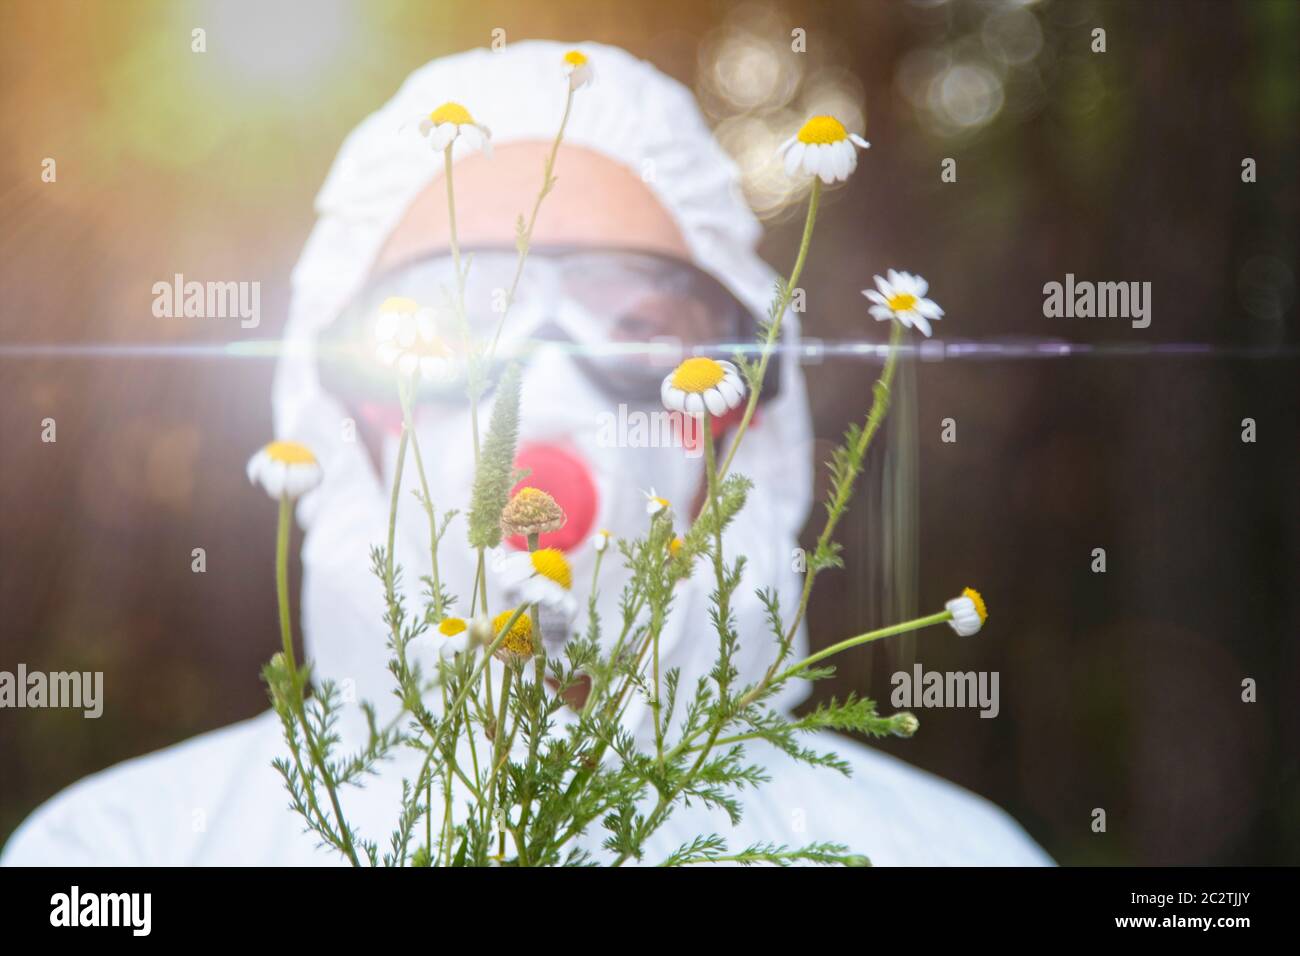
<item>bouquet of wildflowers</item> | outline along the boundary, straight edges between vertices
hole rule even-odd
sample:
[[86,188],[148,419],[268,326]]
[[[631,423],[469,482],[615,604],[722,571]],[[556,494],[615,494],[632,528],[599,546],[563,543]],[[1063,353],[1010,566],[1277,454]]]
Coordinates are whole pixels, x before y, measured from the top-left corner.
[[[826,661],[849,648],[939,623],[973,635],[987,617],[981,596],[969,588],[938,613],[846,639],[797,660],[792,648],[819,573],[842,565],[835,531],[853,496],[867,450],[886,416],[900,342],[909,327],[926,335],[942,314],[922,278],[891,270],[866,292],[871,316],[891,324],[887,358],[862,424],[851,425],[828,463],[831,479],[824,517],[796,608],[783,608],[773,589],[759,589],[769,633],[737,633],[733,611],[745,558],[724,553],[723,531],[743,510],[752,482],[730,468],[753,417],[790,302],[810,249],[822,186],[849,178],[866,143],[831,116],[814,116],[781,148],[787,173],[812,177],[802,241],[789,277],[779,282],[751,358],[688,357],[662,381],[664,407],[694,420],[703,442],[707,495],[698,515],[685,515],[650,491],[643,536],[618,542],[602,531],[590,544],[598,553],[585,610],[573,595],[573,574],[563,551],[540,546],[540,536],[561,527],[567,518],[551,495],[519,484],[514,465],[519,422],[520,374],[512,365],[490,382],[498,341],[527,260],[533,225],[553,182],[555,162],[576,93],[592,78],[592,65],[575,50],[563,59],[568,95],[531,216],[517,225],[518,264],[494,336],[476,342],[465,319],[465,281],[472,263],[461,259],[456,233],[452,146],[489,147],[490,135],[460,103],[444,103],[417,122],[444,163],[457,287],[448,292],[459,335],[443,338],[420,303],[398,297],[383,302],[375,327],[379,357],[392,367],[403,417],[385,542],[373,546],[371,569],[385,597],[389,668],[401,707],[398,719],[383,725],[367,703],[368,741],[356,752],[344,753],[336,727],[343,695],[326,680],[309,695],[311,665],[295,660],[288,589],[288,541],[294,500],[320,482],[321,469],[310,449],[290,441],[273,441],[251,459],[248,472],[279,504],[276,574],[283,647],[263,670],[271,699],[283,725],[287,754],[276,762],[294,809],[319,841],[354,865],[529,866],[646,862],[677,866],[707,862],[865,864],[859,849],[836,844],[729,846],[723,835],[703,832],[662,859],[647,859],[646,842],[682,805],[694,801],[740,819],[739,789],[765,783],[765,768],[746,762],[746,742],[765,740],[798,761],[846,772],[845,763],[806,741],[825,730],[911,737],[919,726],[912,713],[880,715],[871,699],[853,695],[792,718],[771,704],[789,682],[818,680],[834,671]],[[474,481],[467,507],[468,540],[446,540],[452,514],[434,509],[411,410],[419,380],[462,376],[472,411],[491,386],[497,394],[487,423],[473,418]],[[718,650],[712,672],[693,687],[681,686],[677,670],[661,668],[660,637],[678,583],[695,574],[712,575],[710,635]],[[418,775],[403,782],[401,810],[384,839],[359,832],[344,814],[340,791],[360,783],[399,748],[414,748],[421,756]],[[393,546],[403,470],[415,467],[428,528],[430,568],[422,608],[410,608],[402,594]],[[477,571],[468,603],[455,601],[439,578],[439,552],[444,546],[470,549]],[[425,673],[409,652],[412,640],[432,633],[468,636],[463,649]],[[618,621],[602,621],[596,609],[602,563],[613,559],[627,568]],[[757,682],[741,682],[732,660],[742,641],[770,645],[770,664]],[[649,702],[654,738],[640,741],[623,724],[624,711],[635,694]],[[739,411],[739,423],[725,457],[714,448],[712,418]],[[499,545],[521,535],[529,549],[501,558]],[[503,592],[490,596],[485,573],[491,559]],[[592,832],[603,832],[603,858],[588,849]]]

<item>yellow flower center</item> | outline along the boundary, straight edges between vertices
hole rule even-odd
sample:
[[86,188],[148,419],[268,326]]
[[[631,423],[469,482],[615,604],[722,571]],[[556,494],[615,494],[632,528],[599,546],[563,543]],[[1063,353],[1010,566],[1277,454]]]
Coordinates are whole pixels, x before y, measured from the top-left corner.
[[725,376],[725,370],[719,362],[706,357],[693,357],[682,362],[673,374],[672,386],[686,392],[698,394],[716,386]]
[[466,630],[466,622],[459,618],[449,617],[444,619],[439,625],[439,631],[445,636],[453,636],[461,633]]
[[468,110],[459,103],[447,102],[440,106],[428,115],[432,123],[439,125],[446,123],[452,123],[458,125],[472,125],[474,121]]
[[841,122],[832,116],[823,115],[813,117],[806,122],[797,134],[797,138],[800,142],[811,145],[828,144],[839,142],[848,138],[848,132]]
[[985,603],[979,592],[972,588],[968,587],[962,591],[962,596],[971,599],[982,624],[987,620],[987,612]]
[[887,304],[890,309],[895,312],[901,312],[910,310],[914,308],[918,301],[917,296],[907,293],[898,293],[887,300]]
[[586,65],[588,59],[585,54],[577,50],[571,50],[564,55],[564,62],[576,68]]
[[[528,656],[532,654],[531,627],[531,620],[529,614],[525,613],[520,615],[510,629],[503,641],[501,647],[515,654]],[[515,613],[515,609],[495,615],[492,623],[494,635],[500,632]]]
[[265,446],[265,451],[272,460],[281,463],[293,465],[316,464],[317,460],[314,455],[306,446],[299,443],[288,441],[274,441]]
[[572,575],[570,566],[562,551],[554,548],[544,548],[531,553],[532,564],[537,573],[558,584],[566,590],[570,589],[572,584]]
[[393,296],[385,299],[380,307],[380,311],[386,313],[396,313],[415,312],[419,310],[419,306],[414,299],[404,297]]
[[671,555],[676,557],[684,543],[683,539],[679,537],[674,537],[670,542],[668,547]]

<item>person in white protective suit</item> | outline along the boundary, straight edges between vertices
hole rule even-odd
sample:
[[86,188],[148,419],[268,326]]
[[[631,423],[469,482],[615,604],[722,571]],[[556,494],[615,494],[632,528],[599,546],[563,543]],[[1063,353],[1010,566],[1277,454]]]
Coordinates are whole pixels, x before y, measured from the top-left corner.
[[[569,524],[547,543],[567,549],[580,607],[596,556],[587,538],[598,528],[633,537],[646,530],[645,488],[672,502],[681,527],[700,499],[704,464],[678,447],[612,447],[600,434],[602,413],[661,411],[658,378],[618,354],[602,362],[591,345],[664,338],[690,344],[697,332],[673,323],[694,308],[726,342],[766,311],[776,276],[754,251],[760,228],[738,191],[734,167],[713,139],[687,89],[620,49],[584,44],[599,81],[577,92],[557,161],[555,189],[545,200],[505,340],[535,343],[524,364],[520,464],[534,470],[528,483],[551,490],[569,513]],[[297,509],[304,529],[301,624],[315,679],[329,678],[392,715],[381,586],[369,572],[369,548],[384,541],[398,437],[391,404],[334,387],[321,343],[378,296],[405,295],[430,299],[448,280],[449,231],[442,154],[431,151],[408,121],[449,100],[462,103],[491,130],[493,150],[454,153],[458,238],[474,255],[468,295],[509,283],[516,218],[531,209],[565,100],[562,44],[524,41],[497,52],[478,50],[436,60],[413,73],[393,98],[348,136],[316,201],[319,218],[292,277],[292,303],[273,395],[276,436],[304,442],[318,454],[326,477]],[[272,711],[96,774],[65,790],[34,813],[10,839],[0,860],[6,864],[340,864],[338,853],[319,848],[293,812],[272,760],[285,752],[280,722]],[[750,744],[746,760],[766,767],[771,783],[738,794],[745,812],[739,826],[700,806],[679,809],[648,843],[646,862],[657,862],[696,835],[718,833],[732,846],[840,841],[879,864],[1047,864],[1049,859],[1006,813],[958,787],[842,736],[819,739],[851,765],[851,777],[797,763],[767,744]],[[724,548],[749,560],[734,608],[743,642],[735,664],[742,680],[758,679],[773,652],[756,586],[778,587],[784,607],[795,607],[801,582],[788,559],[812,505],[812,437],[801,369],[788,349],[779,361],[776,387],[736,455],[734,469],[755,481],[745,512],[725,534]],[[472,470],[468,405],[460,392],[420,397],[416,425],[438,509],[460,508],[441,549],[441,576],[452,595],[469,596],[473,567],[462,546]],[[704,567],[682,585],[661,642],[665,668],[681,668],[685,688],[711,669],[716,649],[706,618],[712,576]],[[342,807],[361,834],[385,846],[395,821],[402,779],[416,776],[418,754],[404,751],[361,789],[343,788]],[[404,486],[396,540],[409,607],[422,607],[420,576],[430,572],[426,518]],[[623,570],[612,552],[603,564],[599,606],[603,621],[617,621]],[[462,645],[433,631],[415,642],[423,662]],[[673,308],[634,309],[639,290],[679,296]],[[349,703],[342,730],[349,750],[365,728],[357,707]],[[650,709],[642,700],[628,710],[629,727],[644,734]],[[598,824],[582,845],[603,860]],[[791,708],[808,689],[802,683],[776,703]],[[788,346],[798,333],[793,314],[785,323]],[[363,440],[348,440],[347,421],[355,420]],[[267,657],[279,646],[266,622]],[[414,468],[406,467],[403,483],[414,489]],[[268,507],[252,493],[243,507]],[[801,630],[794,653],[808,653]]]

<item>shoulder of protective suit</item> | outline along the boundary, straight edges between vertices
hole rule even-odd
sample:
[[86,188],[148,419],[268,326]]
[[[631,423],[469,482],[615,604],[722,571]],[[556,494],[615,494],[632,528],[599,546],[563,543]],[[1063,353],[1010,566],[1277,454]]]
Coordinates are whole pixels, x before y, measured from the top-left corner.
[[238,773],[259,757],[269,724],[276,726],[274,713],[269,712],[254,719],[204,734],[163,750],[120,763],[76,782],[37,808],[11,836],[0,854],[0,866],[137,866],[181,865],[194,861]]
[[865,853],[876,866],[1052,866],[1053,860],[1011,816],[991,802],[951,782],[853,739],[827,734],[817,749],[831,750],[844,762],[848,775],[795,762],[767,742],[746,749],[746,757],[765,768],[771,779],[758,793],[762,798],[747,799],[742,827],[750,840],[782,843],[827,841],[847,844],[853,851]]
[[948,866],[1053,866],[1054,861],[1010,814],[991,801],[955,783],[874,748],[858,744],[847,757],[854,771],[849,784],[872,797],[872,803],[890,823],[869,845],[880,848],[869,853],[876,862],[886,864]]

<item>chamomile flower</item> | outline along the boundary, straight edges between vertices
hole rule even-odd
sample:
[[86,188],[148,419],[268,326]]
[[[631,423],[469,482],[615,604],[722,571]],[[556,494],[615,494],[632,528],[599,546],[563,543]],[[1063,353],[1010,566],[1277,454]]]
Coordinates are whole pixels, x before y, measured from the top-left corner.
[[646,499],[646,513],[652,517],[662,512],[670,511],[671,505],[669,501],[657,495],[653,487],[647,492],[642,492]]
[[568,79],[571,91],[575,91],[593,82],[595,77],[593,68],[585,54],[577,50],[570,50],[563,56],[564,72]]
[[611,537],[611,532],[602,528],[591,537],[590,542],[593,549],[599,554],[604,552],[608,547]]
[[666,409],[693,415],[702,415],[706,409],[714,416],[720,416],[739,405],[745,395],[745,386],[738,370],[732,363],[704,357],[692,357],[684,361],[664,379],[661,388],[661,399]]
[[961,595],[947,602],[945,606],[952,616],[948,623],[960,636],[972,636],[979,631],[987,618],[987,610],[982,596],[975,589],[966,587]]
[[668,544],[668,549],[671,557],[676,558],[684,545],[684,540],[679,536],[673,538]]
[[524,487],[514,494],[503,510],[500,521],[503,533],[507,536],[541,534],[555,531],[563,527],[567,520],[565,513],[551,495],[534,487]]
[[928,338],[931,334],[930,321],[938,321],[945,313],[933,300],[925,297],[928,290],[928,282],[922,277],[889,269],[886,277],[874,276],[877,289],[861,290],[872,304],[868,311],[876,320],[887,321],[896,318],[904,327],[915,328]]
[[314,455],[305,445],[289,441],[273,441],[262,448],[250,458],[246,470],[250,482],[260,484],[271,498],[278,499],[283,497],[296,498],[318,485],[323,477],[322,469]]
[[415,300],[404,297],[389,297],[380,306],[374,329],[377,356],[383,364],[396,368],[402,375],[409,376],[418,371],[425,379],[443,381],[454,377],[456,369],[452,353],[436,333],[432,309],[420,306]]
[[[533,653],[532,624],[530,615],[526,612],[519,615],[512,625],[495,654],[501,660],[510,662],[531,657]],[[495,616],[492,620],[493,640],[507,624],[517,609],[511,609]]]
[[856,150],[869,148],[870,144],[857,134],[849,133],[841,122],[833,116],[821,115],[810,118],[793,137],[781,144],[778,151],[782,155],[786,174],[792,177],[800,173],[820,177],[825,184],[847,180],[857,166]]
[[428,140],[434,152],[441,152],[458,140],[469,150],[481,148],[490,156],[491,150],[491,134],[488,127],[476,122],[468,110],[461,104],[448,101],[418,120],[418,129]]
[[544,548],[529,552],[517,552],[504,557],[496,563],[496,570],[509,601],[527,605],[535,604],[548,609],[560,611],[571,618],[575,610],[575,600],[571,594],[572,574],[570,565],[563,552],[554,548]]
[[439,623],[438,628],[439,632],[445,636],[450,637],[458,635],[466,631],[468,626],[464,619],[453,617],[446,617]]

